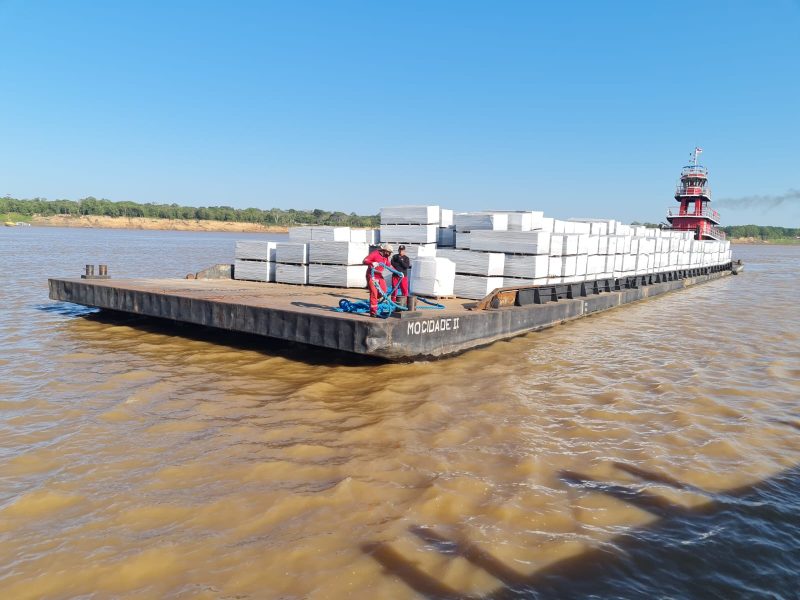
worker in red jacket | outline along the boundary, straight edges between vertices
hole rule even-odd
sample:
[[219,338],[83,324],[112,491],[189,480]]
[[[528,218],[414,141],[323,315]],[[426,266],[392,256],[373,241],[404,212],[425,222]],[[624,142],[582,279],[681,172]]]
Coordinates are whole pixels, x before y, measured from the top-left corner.
[[[376,285],[380,287],[384,294],[387,290],[385,281],[383,277],[383,272],[384,266],[390,265],[389,259],[393,250],[389,244],[381,244],[381,246],[373,251],[363,260],[363,264],[367,265],[366,278],[370,296],[370,316],[377,316],[377,305],[381,296]],[[373,268],[374,270],[374,279],[373,276]]]

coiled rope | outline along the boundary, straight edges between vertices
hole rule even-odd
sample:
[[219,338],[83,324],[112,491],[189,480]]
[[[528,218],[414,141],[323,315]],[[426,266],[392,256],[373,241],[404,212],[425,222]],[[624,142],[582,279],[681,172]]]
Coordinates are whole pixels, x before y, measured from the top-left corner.
[[[396,303],[391,299],[392,295],[405,275],[388,265],[383,266],[390,272],[398,277],[397,284],[384,291],[377,278],[375,267],[370,267],[370,276],[379,296],[376,315],[381,318],[386,319],[396,311],[408,311],[407,307]],[[341,299],[336,311],[360,314],[365,314],[370,312],[370,305],[369,300],[359,300]],[[445,309],[444,305],[419,297],[416,298],[429,306],[418,307],[421,309]]]

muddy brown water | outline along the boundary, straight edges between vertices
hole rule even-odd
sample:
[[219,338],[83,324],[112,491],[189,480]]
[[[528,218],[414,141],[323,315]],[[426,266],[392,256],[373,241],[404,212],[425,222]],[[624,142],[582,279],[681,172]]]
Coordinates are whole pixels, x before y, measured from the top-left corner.
[[[5,598],[123,597],[262,598],[410,598],[422,596],[582,596],[583,583],[622,597],[643,597],[667,588],[674,598],[694,594],[683,570],[698,560],[701,590],[745,590],[791,598],[792,565],[798,568],[797,466],[800,461],[800,311],[797,306],[800,247],[736,246],[733,255],[748,262],[745,273],[436,362],[397,365],[361,364],[295,348],[271,347],[147,321],[110,319],[47,300],[46,277],[78,274],[85,263],[108,263],[112,276],[181,275],[232,257],[233,241],[248,234],[7,228],[0,231],[4,278],[0,294],[0,590]],[[754,545],[775,550],[767,565],[738,551]],[[607,572],[589,571],[609,559]]]

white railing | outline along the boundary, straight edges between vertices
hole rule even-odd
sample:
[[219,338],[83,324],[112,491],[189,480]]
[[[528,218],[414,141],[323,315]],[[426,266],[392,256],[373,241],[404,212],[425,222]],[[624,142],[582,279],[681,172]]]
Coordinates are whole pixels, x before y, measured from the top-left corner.
[[675,196],[703,196],[711,199],[711,189],[707,186],[687,186],[679,183],[676,187]]
[[672,206],[667,208],[667,215],[671,217],[703,217],[708,218],[718,223],[721,221],[719,213],[713,209],[705,208],[700,212],[682,212],[680,207]]

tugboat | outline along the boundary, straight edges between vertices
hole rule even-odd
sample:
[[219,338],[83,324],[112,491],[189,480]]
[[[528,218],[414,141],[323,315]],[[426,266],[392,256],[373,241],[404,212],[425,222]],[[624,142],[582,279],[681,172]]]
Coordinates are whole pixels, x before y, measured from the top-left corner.
[[682,168],[679,182],[676,187],[675,198],[679,204],[678,208],[672,207],[668,208],[667,218],[673,230],[686,231],[694,231],[696,240],[713,240],[722,241],[726,240],[726,235],[718,226],[720,222],[720,214],[708,206],[711,201],[711,194],[707,178],[708,172],[706,168],[698,164],[698,159],[703,150],[697,147],[690,156],[693,163]]

